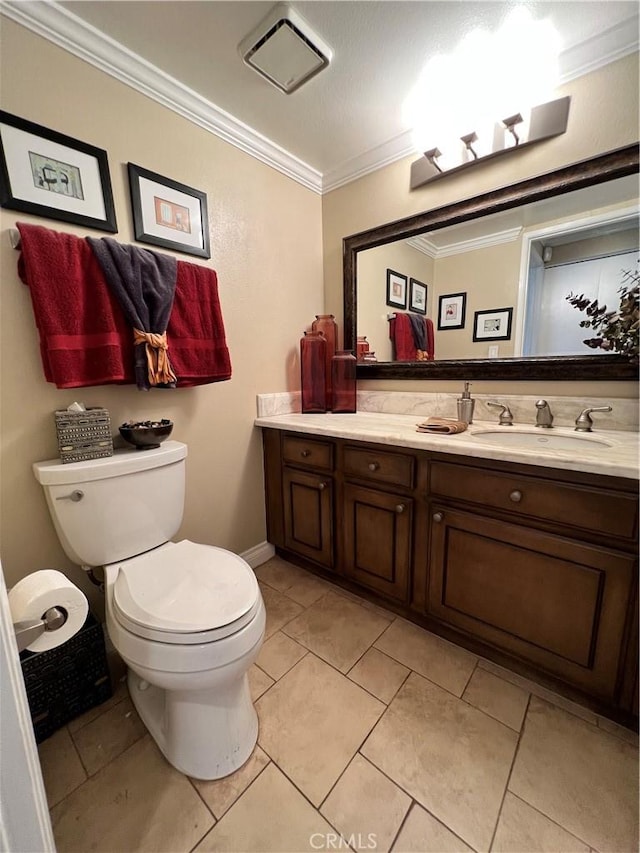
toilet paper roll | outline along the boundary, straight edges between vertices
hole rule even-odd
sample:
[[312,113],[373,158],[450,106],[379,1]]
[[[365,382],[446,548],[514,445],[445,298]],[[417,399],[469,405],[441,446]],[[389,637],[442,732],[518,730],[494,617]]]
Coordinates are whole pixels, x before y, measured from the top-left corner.
[[13,621],[40,620],[49,608],[56,607],[63,609],[67,615],[66,622],[60,628],[51,631],[46,630],[26,648],[33,652],[41,652],[58,647],[75,635],[83,626],[88,614],[88,601],[83,592],[77,587],[61,572],[51,569],[44,569],[32,573],[21,580],[7,593]]

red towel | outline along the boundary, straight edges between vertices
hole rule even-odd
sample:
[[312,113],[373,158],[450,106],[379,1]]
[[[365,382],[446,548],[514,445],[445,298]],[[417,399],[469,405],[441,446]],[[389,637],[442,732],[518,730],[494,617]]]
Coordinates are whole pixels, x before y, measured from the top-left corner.
[[389,334],[390,338],[393,343],[394,355],[394,360],[399,361],[415,361],[417,358],[417,351],[414,342],[411,323],[408,314],[404,313],[397,313],[389,322]]
[[167,329],[170,359],[177,377],[178,388],[226,380],[231,377],[231,366],[218,294],[216,271],[204,266],[179,261],[177,265],[177,277],[174,303]]
[[86,240],[67,234],[52,231],[43,227],[18,223],[21,240],[21,255],[18,262],[18,271],[23,282],[29,286],[35,318],[40,337],[40,348],[45,377],[59,388],[72,388],[133,381],[133,339],[120,308],[110,294],[99,266]]

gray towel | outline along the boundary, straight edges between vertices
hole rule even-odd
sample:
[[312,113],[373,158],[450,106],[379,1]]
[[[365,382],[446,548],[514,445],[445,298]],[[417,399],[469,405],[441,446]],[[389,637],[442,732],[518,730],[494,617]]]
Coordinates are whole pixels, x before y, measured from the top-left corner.
[[[147,333],[162,334],[166,331],[174,300],[177,272],[177,262],[175,258],[130,245],[123,245],[112,239],[86,237],[100,265],[108,285],[118,300],[126,319],[131,326]],[[140,389],[147,390],[152,386],[149,380],[145,343],[134,346],[136,383]],[[175,387],[175,382],[170,382],[159,387]]]
[[426,351],[427,349],[426,325],[425,320],[422,316],[418,316],[414,314],[409,314],[413,339],[416,349]]

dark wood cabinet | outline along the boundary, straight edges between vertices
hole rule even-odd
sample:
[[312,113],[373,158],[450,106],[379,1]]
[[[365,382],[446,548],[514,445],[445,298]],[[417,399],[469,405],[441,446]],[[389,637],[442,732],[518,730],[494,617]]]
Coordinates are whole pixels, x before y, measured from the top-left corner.
[[283,541],[286,548],[329,569],[334,568],[334,521],[333,478],[327,474],[307,471],[285,466],[282,473],[283,529]]
[[431,528],[430,577],[427,609],[434,617],[515,655],[577,687],[611,702],[614,698],[625,631],[628,603],[633,591],[634,557],[589,544],[440,505],[433,504]]
[[[278,511],[269,513],[277,519],[270,527],[281,530],[282,545],[289,550],[328,569],[332,569],[334,564],[334,483],[333,479],[334,455],[334,446],[332,442],[309,439],[303,436],[285,435],[277,445],[282,464],[281,477],[281,493],[277,495],[277,489],[266,490],[272,506],[282,502],[282,519],[278,518]],[[273,452],[277,452],[274,445]]]
[[283,556],[357,590],[412,620],[484,656],[515,669],[619,719],[629,720],[638,710],[638,496],[637,483],[625,479],[361,442],[266,430],[264,435],[268,538]]
[[344,520],[343,551],[343,567],[345,575],[363,586],[391,599],[404,603],[408,601],[412,548],[413,499],[397,494],[384,492],[346,482],[343,494]]

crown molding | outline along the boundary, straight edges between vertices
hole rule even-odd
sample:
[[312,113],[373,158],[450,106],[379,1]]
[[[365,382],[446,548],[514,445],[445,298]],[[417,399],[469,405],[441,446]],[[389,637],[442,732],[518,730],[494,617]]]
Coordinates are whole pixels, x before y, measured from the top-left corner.
[[594,71],[639,50],[640,46],[639,30],[640,22],[640,17],[637,13],[633,18],[628,19],[562,51],[559,58],[561,84],[565,84],[577,78]]
[[[0,0],[0,13],[164,106],[313,191],[323,195],[415,153],[410,132],[406,131],[323,174],[114,40],[52,0],[33,0],[26,2]],[[561,85],[596,70],[639,49],[638,16],[634,16],[635,27],[627,20],[563,51],[560,56]]]
[[322,174],[186,86],[56,3],[34,0],[34,2],[1,2],[0,13],[157,102],[204,129],[317,193],[322,193]]
[[339,166],[323,174],[322,187],[323,194],[332,191],[357,179],[406,157],[411,156],[416,157],[416,152],[412,137],[412,132],[408,130],[392,138],[343,163]]
[[518,226],[513,228],[462,241],[445,244],[438,246],[424,236],[419,236],[404,241],[412,247],[434,259],[438,259],[473,251],[515,241],[519,238],[523,228]]

